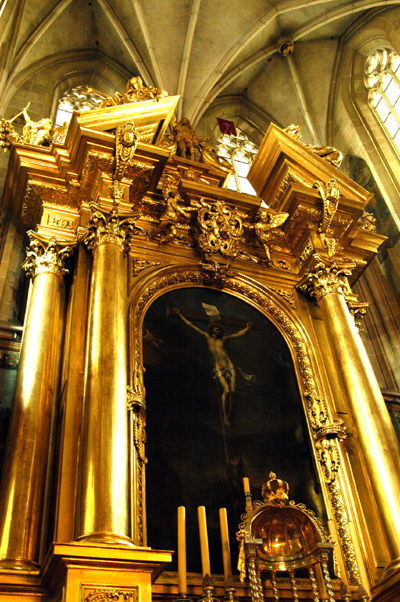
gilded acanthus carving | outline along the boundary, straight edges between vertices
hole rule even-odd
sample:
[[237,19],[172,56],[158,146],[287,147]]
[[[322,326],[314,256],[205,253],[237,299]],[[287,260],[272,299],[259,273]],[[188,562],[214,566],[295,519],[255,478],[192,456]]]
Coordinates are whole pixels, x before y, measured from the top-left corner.
[[352,271],[357,264],[353,261],[349,260],[346,262],[340,263],[336,261],[323,260],[315,253],[316,264],[314,268],[307,273],[306,278],[306,282],[300,284],[298,288],[303,292],[307,292],[319,302],[324,296],[333,293],[339,293],[344,295],[349,291],[349,287],[347,277],[351,275]]
[[140,211],[132,212],[129,217],[122,219],[118,216],[118,208],[116,203],[114,203],[109,216],[105,215],[96,204],[90,203],[91,213],[91,217],[87,225],[87,229],[82,238],[89,249],[94,249],[98,246],[105,243],[118,244],[126,253],[129,249],[129,245],[130,239],[134,236],[140,235],[145,236],[147,231],[136,225],[136,222],[142,215]]
[[115,159],[111,154],[98,152],[99,151],[90,151],[87,155],[82,171],[82,174],[79,182],[80,186],[76,189],[80,198],[87,200],[96,200],[98,192],[100,188],[103,174],[113,177],[112,176],[115,163]]
[[160,265],[160,262],[153,262],[138,258],[134,257],[132,260],[133,268],[132,273],[133,277],[134,277],[138,276],[140,272],[148,268],[149,267]]
[[114,175],[114,179],[121,180],[124,176],[127,169],[130,165],[137,147],[138,141],[138,136],[133,121],[129,121],[123,126],[116,127],[116,148],[115,153],[116,159],[116,163]]
[[337,167],[339,167],[342,161],[343,157],[342,153],[338,150],[333,147],[312,145],[307,145],[302,142],[300,133],[301,127],[297,125],[292,124],[283,130],[292,137],[299,142],[306,148],[312,152],[316,154],[329,163]]
[[360,302],[353,300],[346,300],[348,308],[354,320],[355,325],[359,333],[364,331],[362,327],[363,323],[363,319],[365,316],[369,307],[369,303],[365,302]]
[[232,278],[238,275],[238,272],[231,269],[229,263],[225,265],[220,264],[214,260],[210,262],[201,262],[200,265],[202,270],[203,276],[203,280],[204,284],[208,285],[215,286],[220,289],[224,288],[229,278]]
[[293,309],[296,309],[296,307],[293,292],[282,289],[276,288],[277,287],[266,286],[267,289],[275,292],[289,303]]
[[320,195],[323,201],[323,218],[319,228],[320,233],[327,233],[328,229],[330,226],[339,204],[340,192],[335,179],[332,179],[327,182],[326,187],[322,182],[318,180],[314,183],[314,187],[318,189]]
[[99,588],[84,586],[82,600],[84,602],[137,602],[138,596],[138,587],[129,588],[115,589],[111,587],[109,588]]
[[33,278],[39,274],[46,273],[51,273],[61,277],[68,273],[68,269],[65,267],[65,263],[74,250],[74,246],[70,244],[66,244],[62,242],[58,242],[56,238],[52,237],[48,242],[41,239],[34,231],[27,231],[30,242],[30,246],[26,249],[27,256],[21,267],[27,272],[27,276]]
[[248,229],[253,230],[258,239],[261,243],[263,247],[265,255],[264,261],[269,265],[272,263],[271,252],[270,246],[278,234],[278,229],[288,218],[289,214],[284,212],[278,213],[267,208],[261,207],[257,213],[256,222],[252,224],[245,223],[245,227]]
[[205,261],[210,261],[212,256],[219,253],[224,257],[228,259],[234,259],[239,255],[240,251],[239,243],[243,233],[243,218],[247,216],[236,208],[228,207],[224,202],[219,200],[212,202],[208,202],[204,199],[200,199],[200,207],[197,212],[196,216],[195,237],[197,246],[200,254]]
[[316,395],[315,392],[310,392],[305,395],[308,405],[308,414],[311,425],[314,431],[318,430],[326,424],[328,420],[327,408],[324,400]]
[[123,105],[123,104],[140,102],[152,100],[157,101],[168,96],[167,92],[161,89],[156,88],[150,85],[144,87],[141,77],[135,76],[128,81],[126,87],[126,92],[123,94],[117,92],[114,97],[107,96],[100,106],[102,108],[113,106]]
[[141,201],[148,188],[154,171],[154,167],[140,161],[135,160],[131,160],[129,167],[128,167],[125,175],[131,182],[129,189],[129,198],[131,203],[136,204]]

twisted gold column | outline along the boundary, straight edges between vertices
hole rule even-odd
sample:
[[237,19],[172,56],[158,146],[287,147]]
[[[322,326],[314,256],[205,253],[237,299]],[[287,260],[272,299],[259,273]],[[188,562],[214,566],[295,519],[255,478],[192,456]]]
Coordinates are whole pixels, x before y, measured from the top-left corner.
[[64,260],[72,250],[71,246],[61,249],[54,238],[47,245],[32,232],[28,232],[31,242],[23,267],[33,279],[33,284],[22,344],[13,405],[13,413],[9,434],[0,492],[0,568],[25,569],[38,568],[40,536],[46,482],[46,470],[48,458],[54,384],[56,377],[57,344],[60,339],[57,335],[60,311],[60,293],[64,272]]
[[317,264],[314,271],[309,273],[308,278],[311,282],[311,294],[316,297],[321,310],[339,376],[348,401],[354,427],[354,433],[363,457],[367,474],[379,511],[391,561],[387,567],[386,572],[400,568],[400,448],[381,392],[365,349],[346,304],[344,295],[347,284],[346,276],[351,273],[349,267],[326,262]]
[[125,301],[126,296],[124,273],[123,250],[126,233],[114,208],[108,219],[99,211],[93,212],[85,242],[93,252],[93,262],[89,309],[88,340],[85,379],[83,429],[81,446],[80,485],[76,524],[76,540],[133,545],[130,538],[129,509],[127,397],[127,343]]

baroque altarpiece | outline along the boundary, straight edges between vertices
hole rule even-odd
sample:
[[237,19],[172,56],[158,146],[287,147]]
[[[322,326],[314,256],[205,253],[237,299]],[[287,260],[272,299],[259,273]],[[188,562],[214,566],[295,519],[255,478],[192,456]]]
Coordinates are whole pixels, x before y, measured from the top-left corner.
[[[337,169],[338,151],[304,146],[295,128],[269,127],[248,176],[258,197],[226,189],[230,168],[207,141],[199,144],[187,119],[176,122],[173,113],[179,98],[133,84],[135,98],[108,98],[102,108],[74,115],[64,140],[25,141],[10,128],[5,135],[11,154],[2,204],[26,228],[30,242],[23,268],[32,279],[1,487],[0,528],[0,599],[72,601],[205,599],[301,600],[394,600],[400,573],[400,457],[398,441],[357,329],[367,308],[350,289],[383,242],[365,208],[372,195]],[[240,540],[239,565],[249,570],[244,581],[213,574],[213,582],[198,575],[195,527],[188,525],[188,576],[183,589],[170,562],[175,549],[176,507],[184,504],[189,512],[202,503],[229,507],[229,531]],[[286,478],[300,503],[289,502]],[[239,492],[243,476],[251,481],[244,495]],[[250,489],[265,500],[253,503]]]

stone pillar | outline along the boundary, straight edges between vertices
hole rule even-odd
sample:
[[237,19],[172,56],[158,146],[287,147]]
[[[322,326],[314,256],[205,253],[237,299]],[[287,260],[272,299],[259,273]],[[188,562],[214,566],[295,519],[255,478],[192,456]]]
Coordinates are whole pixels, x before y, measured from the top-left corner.
[[89,542],[133,545],[130,534],[128,459],[127,364],[127,334],[125,305],[126,293],[123,252],[127,233],[132,225],[132,220],[119,220],[115,204],[110,216],[106,217],[101,211],[92,209],[92,214],[85,240],[88,248],[93,250],[93,263],[89,307],[89,315],[85,377],[83,427],[81,443],[82,450],[79,479],[78,505],[76,515],[76,539]]
[[60,294],[63,276],[66,272],[63,261],[71,254],[72,246],[64,246],[53,237],[48,243],[41,239],[31,230],[28,235],[31,241],[23,267],[33,279],[33,283],[22,344],[13,405],[13,412],[8,439],[0,493],[0,568],[25,569],[38,568],[41,523],[45,493],[52,410],[57,367],[56,366],[60,309]]
[[346,304],[345,293],[349,291],[347,278],[355,264],[339,265],[333,261],[323,260],[317,257],[316,265],[308,275],[308,283],[301,286],[301,290],[307,291],[316,298],[320,307],[338,373],[349,407],[354,429],[354,434],[363,457],[366,472],[379,511],[391,561],[386,569],[387,573],[400,568],[400,448],[381,392],[365,349]]

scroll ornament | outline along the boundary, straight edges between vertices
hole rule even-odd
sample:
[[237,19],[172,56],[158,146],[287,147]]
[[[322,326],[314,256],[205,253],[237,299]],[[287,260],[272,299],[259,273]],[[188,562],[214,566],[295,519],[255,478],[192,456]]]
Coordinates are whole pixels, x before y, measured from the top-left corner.
[[49,241],[41,240],[37,234],[33,231],[28,231],[27,234],[30,241],[30,245],[27,249],[27,256],[21,267],[27,272],[27,276],[33,278],[37,275],[43,273],[52,273],[62,278],[69,271],[65,266],[65,262],[70,256],[74,249],[74,245],[66,245],[62,242],[58,242],[56,238],[52,237]]
[[240,251],[239,243],[243,233],[243,218],[246,217],[244,213],[239,212],[237,208],[229,208],[223,201],[217,200],[212,203],[206,202],[205,199],[200,199],[200,207],[197,212],[196,219],[195,237],[199,252],[205,261],[209,261],[212,256],[219,253],[224,257],[228,259],[234,259],[239,255]]
[[138,136],[133,121],[129,121],[123,126],[116,127],[116,165],[114,175],[114,180],[121,180],[124,176],[127,169],[130,165],[137,147],[138,141]]
[[339,204],[340,192],[335,179],[330,179],[325,186],[321,181],[317,180],[314,184],[314,187],[318,189],[320,195],[323,201],[323,219],[319,229],[320,232],[326,233],[331,224]]

